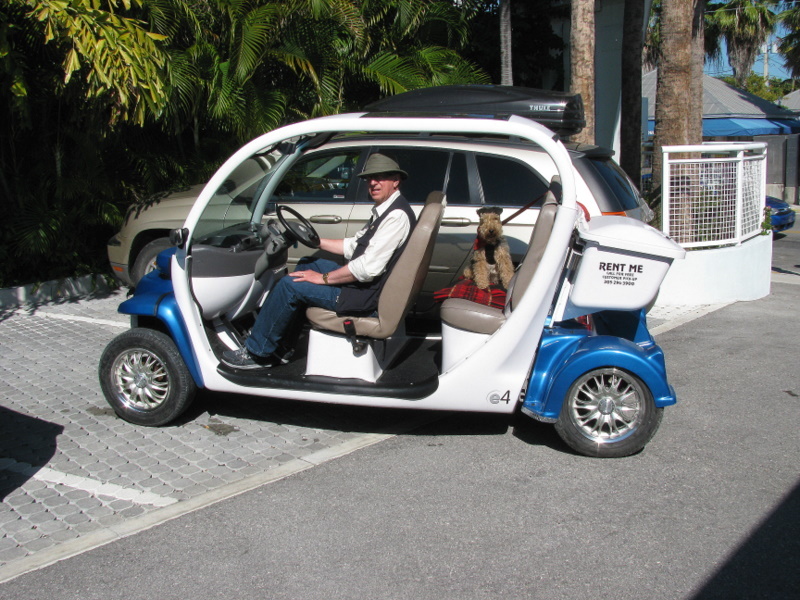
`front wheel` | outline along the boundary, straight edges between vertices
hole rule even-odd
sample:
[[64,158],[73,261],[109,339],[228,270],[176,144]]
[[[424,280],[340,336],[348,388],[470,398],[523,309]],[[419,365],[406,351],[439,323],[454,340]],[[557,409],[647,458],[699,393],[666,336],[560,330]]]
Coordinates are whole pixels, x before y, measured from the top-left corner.
[[555,426],[560,437],[575,451],[588,456],[609,458],[629,456],[641,450],[650,441],[660,425],[664,410],[655,406],[650,390],[640,378],[626,371],[612,367],[604,367],[585,373],[574,382],[570,388]]
[[107,401],[120,417],[134,424],[149,426],[161,426],[173,421],[188,408],[196,392],[196,385],[172,339],[162,332],[143,328],[134,328],[118,336],[108,344],[101,357],[99,369],[100,384]]
[[157,256],[164,250],[172,246],[168,238],[158,238],[145,245],[139,253],[130,271],[130,280],[135,287],[143,277],[155,269]]

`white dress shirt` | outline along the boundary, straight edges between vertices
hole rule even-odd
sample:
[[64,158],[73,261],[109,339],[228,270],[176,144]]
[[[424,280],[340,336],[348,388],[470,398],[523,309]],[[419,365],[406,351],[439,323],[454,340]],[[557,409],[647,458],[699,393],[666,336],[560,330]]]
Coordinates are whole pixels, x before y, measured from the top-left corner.
[[[384,219],[380,224],[377,231],[363,254],[359,257],[351,261],[347,265],[354,277],[360,282],[369,282],[383,273],[395,251],[404,243],[410,232],[411,226],[408,216],[404,210],[395,210]],[[358,240],[368,231],[369,223],[353,236],[343,240],[344,257],[349,260],[355,250]],[[372,208],[373,221],[391,209],[394,202],[400,195],[399,189],[383,203]]]

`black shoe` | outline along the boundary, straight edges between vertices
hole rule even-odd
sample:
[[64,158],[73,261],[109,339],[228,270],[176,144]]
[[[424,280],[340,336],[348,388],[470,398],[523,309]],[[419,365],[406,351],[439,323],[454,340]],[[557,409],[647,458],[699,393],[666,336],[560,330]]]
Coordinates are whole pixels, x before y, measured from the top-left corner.
[[223,352],[221,362],[230,367],[238,369],[251,369],[268,368],[274,366],[280,362],[277,358],[272,355],[265,357],[258,356],[250,353],[245,346],[237,350],[227,350]]

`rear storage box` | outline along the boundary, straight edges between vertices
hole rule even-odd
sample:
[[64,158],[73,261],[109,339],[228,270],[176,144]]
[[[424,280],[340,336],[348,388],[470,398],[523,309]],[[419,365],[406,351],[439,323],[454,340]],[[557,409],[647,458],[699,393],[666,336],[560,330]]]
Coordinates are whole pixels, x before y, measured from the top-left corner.
[[573,279],[569,299],[572,310],[567,311],[572,314],[576,312],[587,314],[595,309],[634,310],[643,308],[655,298],[661,284],[673,260],[685,258],[685,250],[661,232],[640,221],[620,216],[602,216],[593,218],[579,228],[579,235],[585,245],[582,256]]

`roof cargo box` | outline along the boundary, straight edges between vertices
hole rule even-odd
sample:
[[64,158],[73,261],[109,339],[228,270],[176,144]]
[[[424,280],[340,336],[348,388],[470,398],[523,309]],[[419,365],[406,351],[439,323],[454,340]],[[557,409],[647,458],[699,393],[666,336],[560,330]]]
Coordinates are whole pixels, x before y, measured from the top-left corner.
[[560,135],[567,136],[580,132],[585,125],[582,98],[577,94],[520,87],[483,85],[460,85],[423,88],[388,97],[365,107],[372,112],[413,113],[480,116],[498,116],[519,115],[541,123]]

